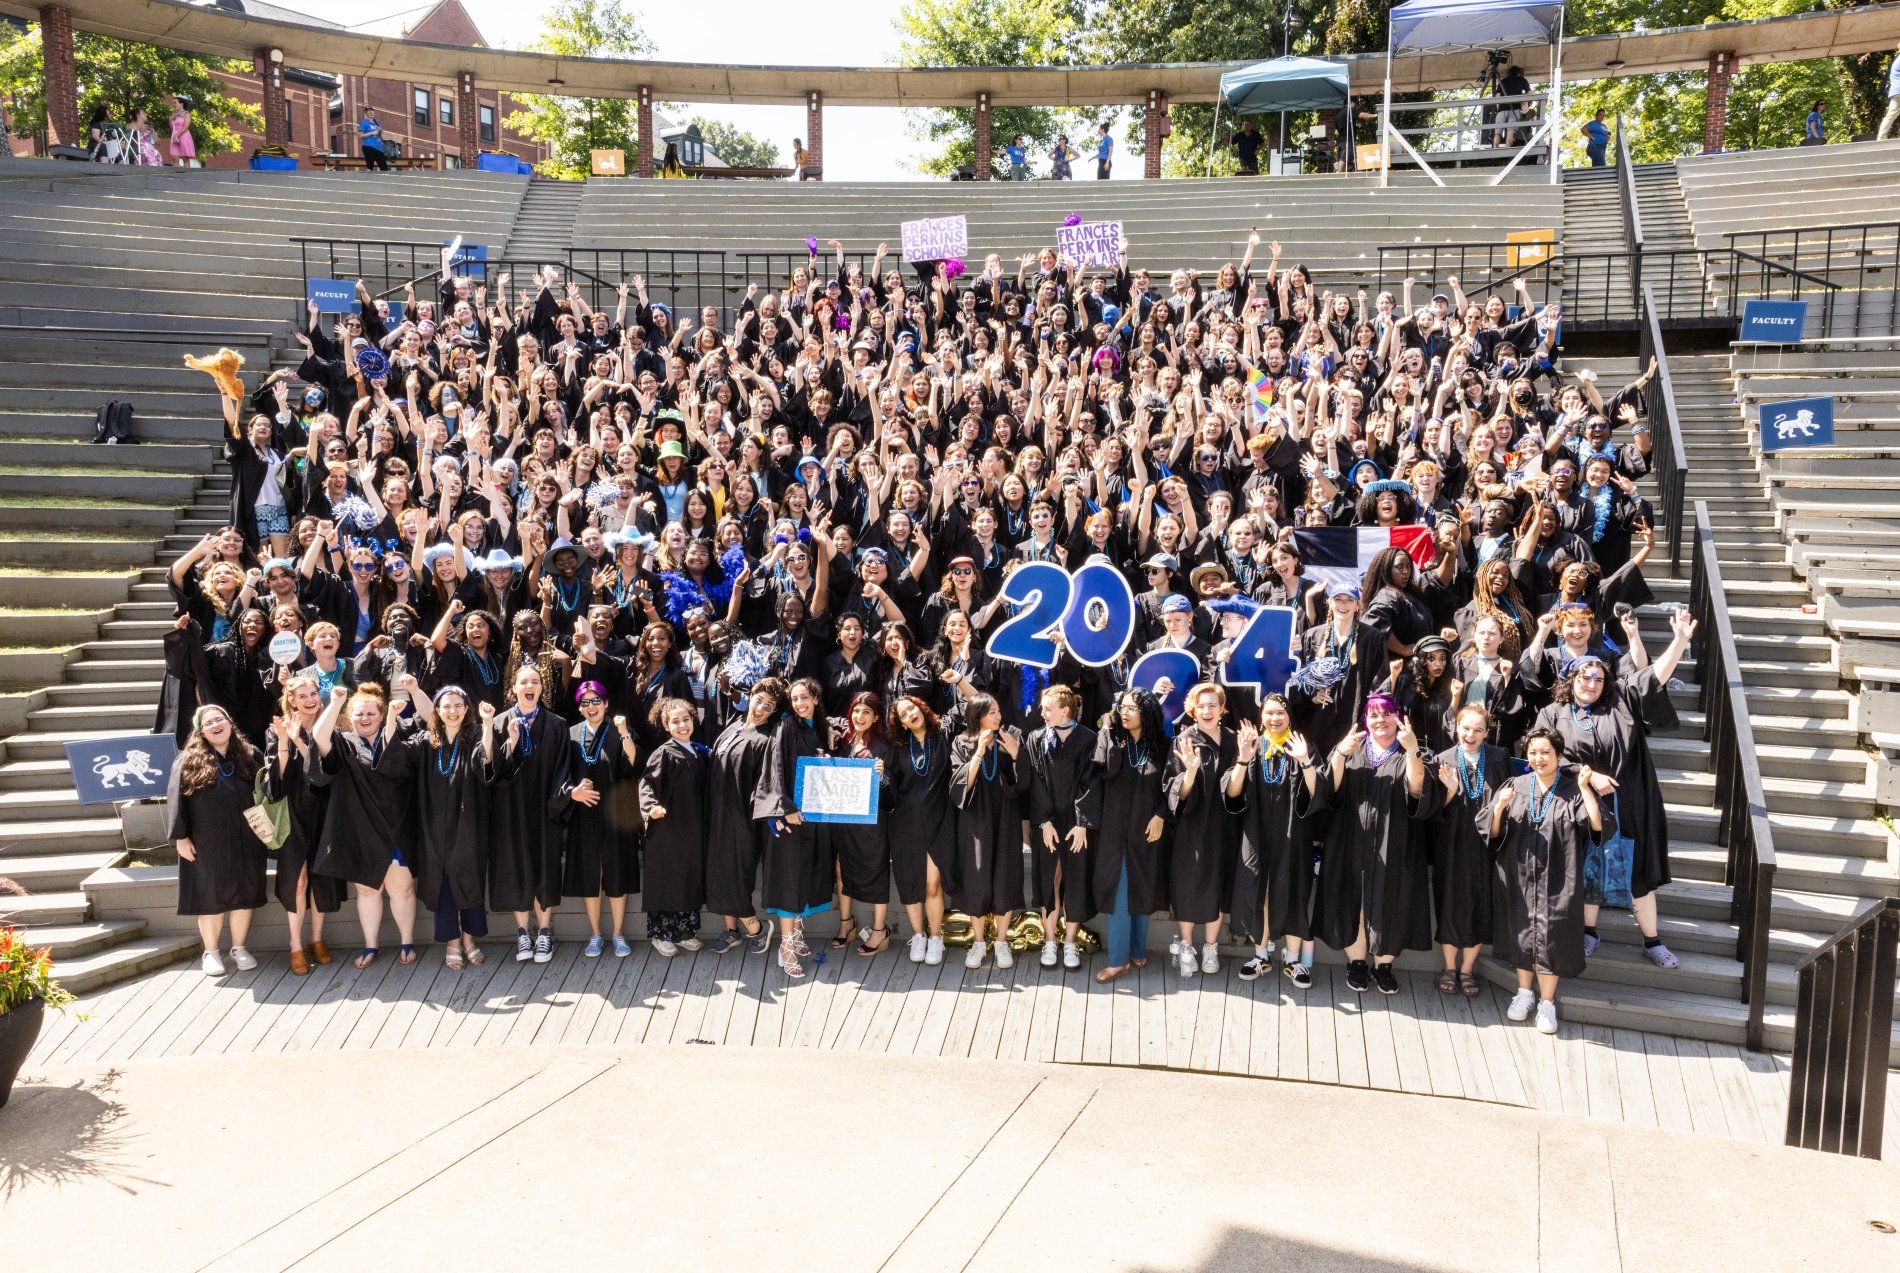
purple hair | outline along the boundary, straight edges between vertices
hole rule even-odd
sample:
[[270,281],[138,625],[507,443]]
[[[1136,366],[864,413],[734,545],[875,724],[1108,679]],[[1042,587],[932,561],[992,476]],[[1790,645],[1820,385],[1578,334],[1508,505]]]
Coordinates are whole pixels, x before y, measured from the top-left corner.
[[1370,711],[1375,704],[1381,705],[1388,714],[1399,715],[1399,706],[1392,696],[1382,693],[1374,693],[1367,696],[1365,703],[1365,716],[1369,716]]
[[580,683],[575,692],[575,699],[577,703],[588,696],[590,692],[605,701],[610,697],[604,686],[599,681],[590,680]]

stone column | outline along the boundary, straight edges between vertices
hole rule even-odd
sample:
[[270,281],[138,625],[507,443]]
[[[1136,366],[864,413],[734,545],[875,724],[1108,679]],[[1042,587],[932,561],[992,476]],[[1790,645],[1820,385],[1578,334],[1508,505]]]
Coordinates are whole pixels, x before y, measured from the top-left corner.
[[1143,142],[1144,146],[1144,179],[1157,179],[1161,176],[1162,156],[1162,142],[1170,132],[1169,101],[1166,93],[1159,90],[1149,90],[1144,111]]
[[[464,71],[457,74],[456,106],[458,131],[459,163],[464,169],[474,169],[479,165],[480,151],[479,124],[479,106],[472,72]],[[500,150],[500,101],[497,97],[496,147]]]
[[261,109],[264,120],[263,138],[266,145],[287,145],[290,141],[284,86],[282,52],[266,48],[257,50],[254,56],[254,66],[261,82]]
[[819,90],[807,90],[807,104],[806,145],[809,166],[815,173],[814,179],[822,180],[823,160],[823,96]]
[[1707,91],[1705,109],[1704,152],[1721,152],[1725,147],[1727,101],[1731,80],[1735,70],[1735,53],[1719,51],[1710,56],[1707,73]]
[[637,176],[651,179],[655,174],[654,117],[651,87],[642,85],[638,90],[637,107]]
[[74,37],[71,11],[62,6],[48,5],[39,10],[44,66],[44,79],[49,145],[76,145],[83,143],[84,131],[80,128],[74,51]]
[[974,137],[975,151],[975,176],[977,181],[988,181],[992,179],[992,165],[993,145],[991,128],[990,97],[987,92],[980,92],[977,96]]

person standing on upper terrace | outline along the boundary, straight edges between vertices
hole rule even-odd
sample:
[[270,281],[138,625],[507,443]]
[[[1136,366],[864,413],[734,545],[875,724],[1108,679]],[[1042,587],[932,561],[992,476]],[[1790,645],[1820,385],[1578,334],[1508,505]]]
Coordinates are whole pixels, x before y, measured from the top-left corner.
[[1592,120],[1584,125],[1582,130],[1586,138],[1586,154],[1592,167],[1604,167],[1607,163],[1607,146],[1610,139],[1610,131],[1605,122],[1606,111],[1598,109]]
[[1890,62],[1887,83],[1888,104],[1876,132],[1876,139],[1887,139],[1893,132],[1896,124],[1900,124],[1900,49],[1898,49]]
[[1099,134],[1097,148],[1097,157],[1098,165],[1097,178],[1101,180],[1109,180],[1112,168],[1114,143],[1109,124],[1104,123],[1099,126]]
[[366,170],[390,171],[384,147],[382,127],[377,119],[374,107],[365,105],[358,126]]

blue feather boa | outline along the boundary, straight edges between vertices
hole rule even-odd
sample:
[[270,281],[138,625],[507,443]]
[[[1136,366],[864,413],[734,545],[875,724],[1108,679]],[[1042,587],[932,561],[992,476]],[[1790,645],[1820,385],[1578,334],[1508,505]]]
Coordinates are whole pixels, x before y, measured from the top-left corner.
[[746,561],[743,548],[735,544],[719,557],[719,580],[708,579],[703,587],[684,574],[671,571],[661,572],[660,577],[665,586],[665,615],[674,628],[683,629],[685,617],[693,609],[705,607],[715,619],[725,616],[733,588],[732,582],[745,567]]

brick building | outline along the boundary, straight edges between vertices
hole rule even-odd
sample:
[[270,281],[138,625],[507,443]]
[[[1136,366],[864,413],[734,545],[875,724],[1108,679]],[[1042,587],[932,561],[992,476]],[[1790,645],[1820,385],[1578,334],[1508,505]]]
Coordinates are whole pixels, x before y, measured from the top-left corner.
[[[456,91],[452,84],[351,76],[287,67],[283,73],[291,152],[302,158],[329,150],[358,156],[356,125],[365,104],[375,107],[390,156],[432,157],[434,167],[456,168],[460,146]],[[486,39],[459,0],[440,0],[415,19],[409,15],[346,28],[355,33],[380,34],[449,46],[486,47]],[[476,129],[480,150],[505,152],[534,163],[547,158],[547,147],[517,134],[502,122],[519,107],[511,96],[476,84]],[[342,31],[336,23],[259,0],[215,0],[217,6],[259,17]],[[256,73],[219,73],[230,95],[257,108],[262,102],[262,86]],[[264,137],[246,131],[237,151],[206,160],[208,168],[242,168]]]

